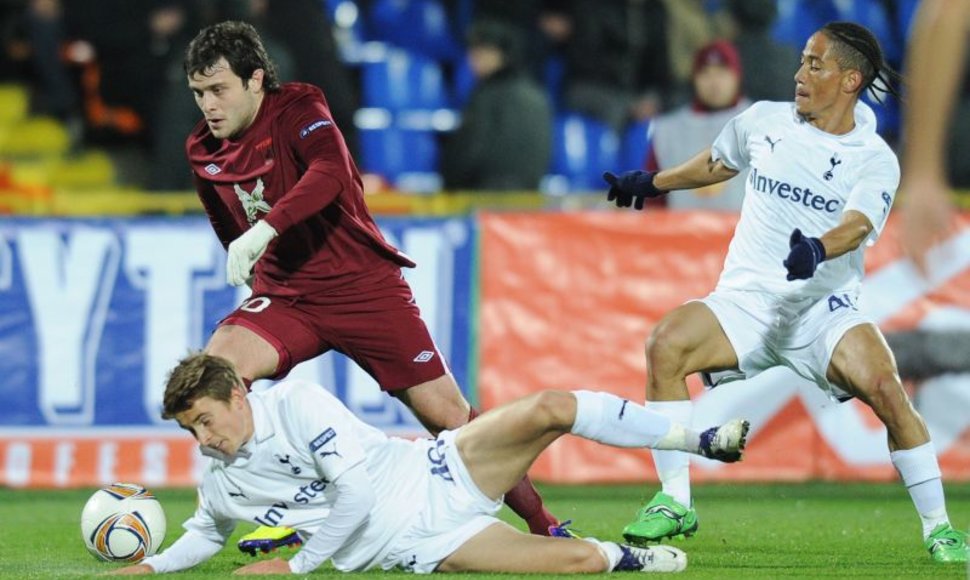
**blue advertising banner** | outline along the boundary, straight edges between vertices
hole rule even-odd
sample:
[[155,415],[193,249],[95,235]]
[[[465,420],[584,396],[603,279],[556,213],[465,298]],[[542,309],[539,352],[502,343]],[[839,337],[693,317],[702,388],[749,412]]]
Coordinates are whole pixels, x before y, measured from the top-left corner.
[[[219,320],[249,295],[248,287],[237,290],[225,284],[225,254],[204,217],[115,219],[5,219],[0,229],[0,439],[57,431],[69,434],[127,432],[164,434],[177,428],[159,418],[165,376],[174,363],[191,349],[201,348]],[[472,218],[426,219],[379,219],[380,226],[390,242],[415,259],[419,268],[404,271],[426,322],[462,388],[469,384],[469,324],[474,245]],[[290,376],[317,381],[333,391],[362,419],[393,434],[418,434],[424,431],[400,402],[380,392],[373,379],[343,355],[330,353],[296,367]],[[11,453],[0,451],[0,461],[12,462]]]

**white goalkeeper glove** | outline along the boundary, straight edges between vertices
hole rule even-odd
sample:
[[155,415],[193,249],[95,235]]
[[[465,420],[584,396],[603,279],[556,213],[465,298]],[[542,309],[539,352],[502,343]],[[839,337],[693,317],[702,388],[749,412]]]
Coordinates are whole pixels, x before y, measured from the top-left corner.
[[270,241],[278,235],[275,229],[264,221],[260,220],[235,240],[229,244],[226,271],[227,282],[233,286],[239,286],[245,283],[252,274],[255,264],[265,251]]

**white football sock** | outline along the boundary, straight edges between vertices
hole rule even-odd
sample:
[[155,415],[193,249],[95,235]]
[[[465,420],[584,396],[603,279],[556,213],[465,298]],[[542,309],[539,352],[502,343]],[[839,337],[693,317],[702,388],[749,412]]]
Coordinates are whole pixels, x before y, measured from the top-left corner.
[[[691,503],[691,496],[689,466],[689,456],[682,451],[666,450],[655,450],[651,452],[659,479],[661,480],[663,492],[685,506],[690,507]],[[667,417],[673,422],[690,428],[693,406],[690,400],[675,401],[649,402],[647,409]]]
[[911,449],[894,451],[890,453],[891,460],[908,490],[922,522],[924,540],[938,524],[949,522],[945,506],[945,501],[940,470],[934,446],[931,441]]
[[614,446],[631,448],[654,447],[662,442],[667,446],[680,443],[681,449],[687,437],[682,428],[673,430],[671,420],[638,404],[609,393],[579,390],[573,391],[577,404],[576,416],[571,433],[587,439]]
[[605,541],[600,541],[594,538],[589,537],[582,539],[596,545],[607,562],[606,572],[612,571],[620,561],[623,555],[622,551],[617,543]]

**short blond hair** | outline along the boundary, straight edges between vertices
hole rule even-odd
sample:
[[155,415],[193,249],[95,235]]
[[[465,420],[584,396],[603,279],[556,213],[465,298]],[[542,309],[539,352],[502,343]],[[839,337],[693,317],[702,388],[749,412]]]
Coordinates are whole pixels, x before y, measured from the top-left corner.
[[226,402],[230,400],[232,389],[243,388],[243,384],[233,364],[227,359],[199,351],[190,354],[181,360],[168,375],[163,401],[162,418],[171,420],[177,414],[188,410],[197,399],[204,397]]

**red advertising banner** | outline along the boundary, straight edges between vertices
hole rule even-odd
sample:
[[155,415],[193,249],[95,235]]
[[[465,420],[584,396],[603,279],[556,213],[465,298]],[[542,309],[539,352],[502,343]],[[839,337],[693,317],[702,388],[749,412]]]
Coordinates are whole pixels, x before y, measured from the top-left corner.
[[202,456],[194,439],[181,432],[154,435],[147,430],[134,431],[130,433],[82,433],[76,432],[62,433],[52,432],[35,435],[18,435],[0,437],[0,467],[4,484],[13,487],[60,487],[99,486],[109,482],[136,482],[149,487],[166,486],[193,486],[200,480]]
[[[643,402],[645,369],[644,344],[653,327],[665,313],[689,299],[703,297],[714,288],[737,219],[735,215],[694,212],[589,212],[546,214],[485,214],[481,216],[481,283],[479,391],[483,409],[544,389],[587,389],[605,391]],[[897,477],[888,457],[885,429],[866,406],[855,401],[840,405],[828,401],[817,388],[785,369],[774,369],[754,379],[705,392],[695,376],[688,381],[695,404],[694,425],[701,428],[734,416],[749,417],[753,426],[745,461],[728,466],[702,459],[695,460],[694,480],[889,480]],[[935,278],[924,281],[900,254],[894,223],[868,253],[863,305],[886,331],[920,328],[970,328],[970,219],[962,219],[960,227],[935,251]],[[914,402],[928,423],[947,480],[970,480],[970,374],[936,377],[913,387]],[[656,479],[648,451],[615,449],[566,436],[542,455],[531,474],[546,482],[617,482]]]

